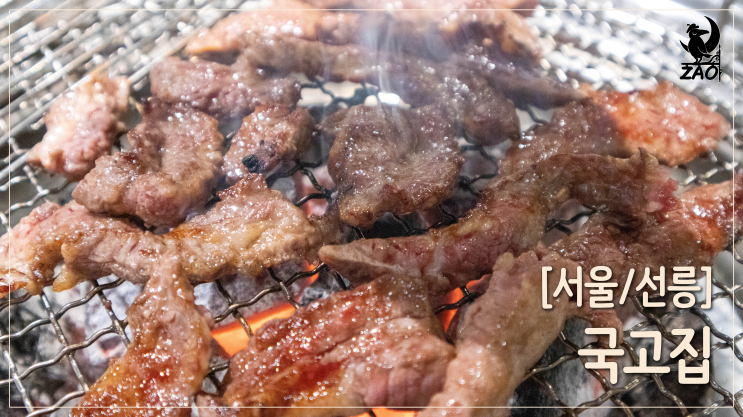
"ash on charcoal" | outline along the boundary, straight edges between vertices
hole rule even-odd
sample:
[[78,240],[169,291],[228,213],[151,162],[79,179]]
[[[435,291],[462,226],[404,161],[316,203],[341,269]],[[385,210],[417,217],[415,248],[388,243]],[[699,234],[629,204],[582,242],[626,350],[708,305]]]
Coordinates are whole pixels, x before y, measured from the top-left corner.
[[[220,279],[220,283],[235,304],[251,300],[263,290],[272,287],[277,284],[268,273],[264,272],[259,277],[252,277],[240,274]],[[218,288],[215,282],[199,285],[195,288],[196,304],[205,306],[216,318],[229,308],[229,304]],[[245,318],[270,308],[287,302],[286,295],[281,291],[264,295],[254,304],[238,309]],[[272,268],[277,278],[285,282],[293,275],[305,270],[303,262],[297,261],[288,261]],[[295,296],[301,293],[307,284],[307,279],[300,279],[288,288]],[[236,320],[231,314],[216,324],[216,328],[227,325]]]
[[[66,395],[81,388],[66,356],[57,365],[38,369],[30,374],[23,380],[23,384],[34,407],[46,407],[53,404]],[[37,363],[54,358],[63,348],[51,324],[45,324],[34,328],[21,336],[12,338],[7,346],[12,360],[16,366],[16,370],[20,375],[27,369]],[[8,334],[8,330],[15,332],[23,329],[34,321],[49,318],[40,297],[32,297],[29,301],[8,307],[2,314],[0,318],[0,331],[4,334]],[[10,390],[10,397],[6,388],[0,397],[0,406],[7,408],[11,406],[16,407],[23,407],[22,398],[14,385]],[[7,363],[3,360],[0,364],[0,369],[4,374],[8,375]],[[51,304],[54,311],[58,307],[51,298]],[[15,409],[15,411],[24,411],[23,409]]]
[[[565,362],[553,369],[539,373],[555,390],[559,398],[570,406],[575,406],[584,402],[594,400],[597,396],[597,392],[601,392],[601,387],[596,379],[587,372],[580,361],[576,359]],[[558,408],[556,403],[549,397],[547,390],[534,380],[530,378],[519,386],[510,404],[514,408],[512,412],[513,417],[539,416],[548,417],[561,415],[562,411]],[[576,319],[571,319],[566,322],[563,332],[568,339],[580,345],[584,344],[586,323]],[[567,348],[561,341],[555,340],[535,367],[545,366],[552,363],[560,357],[568,352]],[[608,416],[608,409],[597,409],[592,411],[591,416]],[[527,408],[518,408],[519,406],[540,407],[548,407],[539,409]]]
[[341,277],[334,272],[324,269],[319,272],[317,279],[303,291],[297,302],[301,305],[306,305],[315,301],[323,299],[328,297],[332,294],[343,290],[337,278],[342,279],[346,288],[350,287],[350,282]]
[[[109,327],[113,324],[107,310],[106,303],[117,318],[124,319],[126,310],[142,290],[142,285],[136,285],[128,282],[124,282],[114,288],[103,291],[105,300],[97,296],[82,306],[71,309],[62,317],[61,321],[70,343],[81,343],[90,338],[97,332]],[[75,353],[75,358],[80,364],[81,370],[88,381],[95,381],[104,373],[108,366],[110,359],[120,357],[125,353],[126,347],[125,342],[116,332],[103,335],[87,348],[79,350]],[[93,287],[91,283],[84,283],[71,290],[60,293],[56,297],[67,297],[71,300],[76,300],[85,296]],[[108,277],[97,280],[102,284],[112,281],[114,277]],[[131,336],[127,328],[127,338]]]

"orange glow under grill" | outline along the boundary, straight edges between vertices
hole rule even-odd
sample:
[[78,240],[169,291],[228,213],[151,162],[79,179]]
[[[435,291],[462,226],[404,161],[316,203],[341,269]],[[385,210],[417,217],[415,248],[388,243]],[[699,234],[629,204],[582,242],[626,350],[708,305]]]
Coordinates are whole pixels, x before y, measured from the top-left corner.
[[[456,310],[446,310],[439,313],[438,317],[444,329],[447,330],[453,318],[456,313]],[[445,303],[450,304],[455,303],[463,297],[463,292],[459,289],[455,289],[446,295]]]
[[[231,356],[243,349],[247,346],[249,338],[240,323],[236,321],[228,325],[213,331],[212,336],[224,349]],[[288,302],[287,303],[271,308],[247,318],[246,320],[254,332],[264,324],[273,319],[289,317],[293,313],[294,309]]]
[[[213,331],[212,336],[227,353],[232,356],[247,346],[249,339],[241,324],[237,321]],[[289,317],[293,313],[294,309],[288,302],[284,304],[271,308],[249,317],[246,320],[254,332],[270,320]],[[413,417],[416,413],[405,411],[394,411],[383,408],[375,408],[373,410],[377,417]],[[448,318],[447,325],[455,313],[453,312],[444,312],[439,315],[441,317],[447,314]],[[318,273],[308,279],[309,284],[313,282],[318,278]],[[314,266],[306,264],[306,270],[311,270]],[[368,414],[364,414],[358,417],[364,416],[368,416]],[[451,293],[449,298],[453,297]]]

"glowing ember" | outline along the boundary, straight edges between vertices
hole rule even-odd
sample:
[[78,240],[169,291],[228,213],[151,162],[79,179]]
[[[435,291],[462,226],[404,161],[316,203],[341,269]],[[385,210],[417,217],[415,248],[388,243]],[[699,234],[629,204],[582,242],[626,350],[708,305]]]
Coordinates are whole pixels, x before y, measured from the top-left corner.
[[[451,321],[456,313],[456,308],[451,310],[446,310],[441,312],[437,315],[444,329],[446,330],[451,322]],[[444,303],[447,304],[452,304],[456,302],[462,298],[464,293],[459,289],[455,289],[446,295]]]
[[[220,328],[213,331],[212,335],[217,342],[221,345],[230,356],[245,348],[248,343],[249,337],[239,322],[235,321],[229,325]],[[249,317],[246,320],[254,332],[264,324],[273,319],[289,317],[295,309],[289,303],[285,303]]]
[[[227,353],[231,356],[248,346],[249,337],[239,322],[236,321],[228,325],[212,331],[212,336]],[[289,317],[294,312],[294,308],[288,303],[282,304],[246,318],[246,320],[254,332],[270,320]],[[414,417],[415,413],[408,411],[395,411],[384,408],[376,408],[372,410],[377,417]],[[446,328],[455,313],[455,310],[440,313],[439,317]],[[456,290],[447,295],[446,303],[452,303],[461,298],[462,294],[460,290]],[[317,279],[319,274],[316,274],[308,278],[308,283],[312,283]],[[305,263],[305,270],[310,271],[316,266]],[[363,414],[358,417],[368,417],[370,414]]]

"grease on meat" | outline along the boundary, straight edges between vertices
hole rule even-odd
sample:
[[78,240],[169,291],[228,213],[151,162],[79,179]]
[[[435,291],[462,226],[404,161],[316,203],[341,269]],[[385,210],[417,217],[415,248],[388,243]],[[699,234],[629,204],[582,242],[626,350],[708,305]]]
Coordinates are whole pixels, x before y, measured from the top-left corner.
[[430,107],[408,110],[385,106],[369,107],[356,105],[346,113],[330,152],[328,168],[339,193],[339,206],[341,219],[355,226],[367,226],[386,212],[404,214],[432,207],[450,195],[457,183],[459,170],[463,162],[455,137],[455,131],[443,112],[436,108]]
[[307,109],[300,107],[293,110],[288,106],[259,106],[255,112],[245,118],[239,130],[232,139],[230,147],[224,158],[224,169],[228,183],[234,183],[250,172],[266,173],[276,167],[279,163],[292,160],[309,146],[314,126],[314,120]]
[[[33,237],[21,242],[13,240],[14,244],[22,244],[13,250],[23,251],[23,257],[10,267],[23,274],[29,282],[25,289],[32,293],[39,293],[44,286],[52,282],[55,292],[74,287],[79,282],[113,274],[135,283],[144,283],[151,275],[153,265],[165,249],[156,235],[143,231],[131,221],[124,219],[118,219],[91,212],[74,201],[61,207],[53,203],[48,203],[46,210],[54,208],[53,213],[40,222],[34,224]],[[64,260],[59,276],[54,276],[55,267]]]
[[212,191],[221,172],[223,138],[217,127],[217,121],[211,117],[184,105],[170,105],[153,99],[146,104],[142,122],[127,135],[133,149],[99,158],[94,169],[78,184],[73,193],[74,200],[92,211],[114,215],[130,215],[139,217],[148,226],[174,226],[180,224],[191,214],[201,212],[212,195]]
[[207,282],[238,272],[253,276],[258,275],[262,269],[290,259],[304,259],[311,261],[316,260],[318,248],[326,242],[336,242],[340,240],[342,231],[335,212],[331,212],[320,218],[309,217],[278,191],[270,189],[258,174],[250,174],[225,191],[217,193],[221,200],[209,212],[193,218],[163,236],[167,245],[175,246],[181,257],[184,271],[192,282]]
[[[207,399],[199,405],[211,407],[209,415],[260,416],[352,416],[378,406],[396,407],[425,406],[433,393],[441,389],[446,364],[453,354],[453,347],[443,340],[441,327],[433,313],[421,283],[414,280],[384,277],[359,288],[334,294],[328,298],[298,309],[291,317],[272,321],[261,327],[245,349],[232,358],[223,397]],[[285,408],[231,408],[256,406]],[[328,407],[296,409],[303,406]]]
[[681,91],[671,83],[666,81],[659,84],[652,89],[625,93],[602,91],[596,93],[591,99],[604,109],[612,118],[618,131],[626,142],[625,146],[633,151],[639,147],[645,148],[650,153],[668,165],[677,165],[691,161],[698,155],[717,148],[719,142],[728,132],[730,126],[723,116],[717,113],[702,103],[695,97]]
[[[546,75],[534,66],[533,59],[539,54],[539,48],[520,15],[510,10],[495,10],[519,6],[534,7],[533,2],[468,1],[448,2],[419,0],[389,3],[390,12],[369,11],[332,13],[324,11],[280,10],[280,5],[273,9],[253,11],[229,17],[191,41],[186,51],[194,55],[215,50],[240,51],[252,65],[287,72],[301,72],[310,77],[320,77],[333,81],[365,81],[387,88],[387,80],[397,78],[408,79],[427,78],[418,71],[429,70],[439,65],[439,61],[448,60],[450,64],[476,74],[498,92],[520,105],[535,104],[541,107],[560,105],[585,97],[585,93]],[[420,65],[405,63],[419,59],[405,57],[401,52],[420,57]],[[371,6],[363,1],[365,9],[378,9],[378,5]],[[410,74],[399,74],[399,68],[407,68]],[[427,86],[417,86],[420,91],[426,91]],[[499,45],[493,45],[493,38]]]
[[656,160],[645,153],[625,160],[595,155],[557,155],[539,163],[532,169],[497,177],[491,181],[476,207],[456,224],[440,229],[430,230],[424,235],[383,239],[361,239],[345,245],[325,246],[319,251],[321,260],[351,280],[362,281],[386,274],[424,278],[434,293],[448,292],[488,273],[498,256],[507,252],[519,254],[534,248],[543,236],[546,223],[567,200],[574,198],[586,206],[612,213],[618,223],[633,224],[645,216],[646,212],[654,212],[666,208],[675,201],[673,193],[677,185],[658,164]]
[[55,203],[47,202],[36,208],[28,215],[21,219],[19,223],[9,232],[0,237],[0,298],[17,289],[25,288],[32,293],[40,293],[42,283],[37,283],[30,279],[31,275],[28,267],[27,256],[28,248],[35,242],[41,229],[39,225],[55,213],[61,207]]
[[[720,184],[698,187],[681,195],[678,204],[665,211],[647,216],[641,225],[627,229],[619,228],[605,215],[595,215],[577,232],[555,243],[549,248],[526,253],[515,259],[509,254],[504,255],[496,262],[487,291],[469,306],[456,332],[456,358],[449,363],[444,390],[434,396],[423,416],[509,416],[508,403],[518,385],[556,337],[569,317],[578,316],[602,327],[623,327],[611,310],[593,310],[586,304],[580,309],[563,294],[551,303],[553,308],[545,311],[537,294],[542,293],[542,266],[551,266],[555,271],[565,267],[570,275],[581,265],[586,271],[598,265],[610,267],[615,278],[622,282],[631,268],[640,271],[649,266],[655,272],[660,267],[670,268],[683,265],[702,266],[710,264],[717,253],[739,232],[743,209],[733,210],[733,204],[743,204],[743,186],[727,182]],[[553,293],[558,280],[553,278],[547,291]],[[488,410],[474,407],[501,407]],[[617,292],[624,288],[624,283],[620,282]],[[735,182],[743,180],[739,175]]]
[[73,89],[67,91],[55,99],[44,119],[47,128],[47,132],[41,142],[35,145],[28,154],[28,163],[35,166],[41,166],[48,171],[62,175],[72,181],[79,180],[93,168],[97,158],[108,153],[116,139],[116,135],[122,127],[120,118],[127,108],[129,81],[124,77],[109,78],[103,75],[95,75]]
[[521,59],[534,60],[539,54],[539,44],[522,17],[509,8],[533,8],[536,4],[532,1],[511,1],[487,0],[483,1],[463,0],[454,2],[447,0],[412,0],[379,3],[364,0],[344,2],[343,6],[358,10],[334,12],[311,8],[298,1],[275,1],[272,7],[227,17],[218,23],[214,28],[204,31],[190,41],[186,49],[189,53],[222,52],[249,48],[248,36],[269,34],[285,39],[292,37],[306,41],[322,42],[331,45],[344,45],[354,43],[375,43],[393,45],[406,53],[421,54],[444,58],[470,40],[494,39],[502,52]]
[[354,39],[357,33],[356,26],[359,22],[359,15],[355,13],[335,13],[318,10],[293,0],[275,0],[271,6],[257,10],[231,15],[220,21],[214,27],[205,30],[189,40],[185,50],[192,54],[201,54],[209,52],[226,52],[247,49],[245,39],[253,35],[273,34],[279,39],[291,37],[309,41],[320,41],[330,44],[345,44]]
[[150,72],[151,91],[154,96],[161,100],[172,104],[183,103],[221,119],[240,117],[253,111],[259,105],[273,104],[292,107],[296,104],[300,97],[300,84],[294,79],[289,77],[283,78],[271,78],[267,72],[253,67],[242,56],[231,66],[202,60],[192,61],[184,61],[171,57],[153,66]]
[[133,335],[124,357],[112,360],[106,373],[94,384],[71,412],[71,416],[156,416],[187,417],[191,415],[191,399],[200,389],[204,378],[208,372],[212,338],[210,332],[211,320],[200,313],[195,304],[193,289],[187,279],[179,273],[176,259],[167,259],[155,271],[144,290],[127,310],[126,315]]
[[555,111],[550,123],[537,127],[512,146],[500,166],[501,172],[508,172],[526,167],[556,154],[573,153],[577,154],[592,153],[624,157],[634,154],[643,148],[666,164],[675,165],[688,162],[707,150],[715,149],[730,127],[726,120],[694,97],[680,91],[670,83],[664,82],[649,90],[628,93],[608,92],[595,92],[590,100],[572,103]]
[[414,106],[436,105],[446,112],[453,124],[473,141],[487,146],[496,144],[504,140],[518,136],[520,129],[520,123],[514,104],[499,91],[494,88],[482,77],[451,62],[438,63],[418,58],[401,58],[393,58],[381,65],[377,76],[366,80],[380,86],[383,89],[400,95],[402,99]]
[[[193,284],[212,281],[239,272],[252,276],[258,275],[262,269],[292,259],[316,260],[319,246],[341,241],[343,230],[336,211],[332,210],[320,217],[307,216],[277,191],[268,189],[264,180],[257,175],[253,174],[218,195],[223,200],[205,214],[198,215],[166,234],[158,235],[143,230],[126,218],[115,218],[91,212],[74,201],[60,208],[56,204],[43,210],[55,210],[48,216],[46,211],[37,213],[27,221],[33,230],[21,232],[30,237],[24,240],[24,246],[15,248],[6,270],[13,272],[10,277],[13,281],[8,287],[16,289],[24,283],[29,291],[37,293],[47,284],[53,282],[54,291],[69,289],[79,282],[112,274],[135,283],[145,283],[166,251],[174,251],[186,276]],[[55,266],[64,261],[58,277],[54,276]]]

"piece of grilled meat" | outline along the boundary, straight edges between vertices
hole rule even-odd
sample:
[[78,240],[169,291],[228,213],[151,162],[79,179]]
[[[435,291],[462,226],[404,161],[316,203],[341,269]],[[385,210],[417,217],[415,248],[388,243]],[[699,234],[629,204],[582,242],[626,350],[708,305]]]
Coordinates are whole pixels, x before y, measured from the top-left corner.
[[217,121],[208,115],[181,104],[171,105],[155,99],[145,103],[142,122],[127,134],[132,150],[119,152],[111,156],[103,156],[96,161],[96,167],[86,175],[72,193],[77,202],[94,212],[111,214],[116,216],[127,215],[139,217],[146,226],[175,226],[183,222],[189,215],[203,211],[221,172],[223,135],[217,130]]
[[290,37],[310,41],[317,41],[333,45],[347,44],[355,40],[358,33],[359,15],[355,13],[336,13],[316,9],[293,0],[274,0],[272,5],[268,7],[231,15],[220,21],[210,29],[203,30],[196,36],[190,39],[186,47],[187,53],[200,54],[211,52],[231,52],[246,49],[245,39],[253,35],[272,34],[279,39]]
[[508,150],[506,157],[499,165],[500,172],[509,172],[530,166],[536,162],[557,154],[573,153],[577,154],[590,153],[624,157],[637,153],[639,148],[643,148],[666,164],[676,165],[690,161],[703,152],[716,148],[718,143],[727,133],[730,127],[726,120],[694,97],[680,91],[670,83],[664,82],[649,90],[626,93],[595,91],[590,100],[572,103],[555,111],[550,122],[527,133]]
[[90,77],[75,88],[67,91],[55,99],[44,119],[47,130],[42,141],[34,146],[28,154],[28,163],[35,166],[40,166],[53,173],[62,175],[72,181],[79,180],[94,167],[96,159],[109,152],[122,126],[120,118],[127,108],[129,82],[126,77],[109,78],[104,75],[99,74]]
[[515,7],[523,9],[536,7],[534,1],[505,2],[498,0],[410,0],[379,3],[374,1],[358,0],[345,2],[342,7],[356,10],[331,12],[322,7],[312,8],[293,0],[274,1],[272,6],[227,17],[212,28],[202,32],[190,41],[186,48],[189,53],[221,52],[248,49],[251,35],[270,34],[282,39],[294,37],[306,41],[316,41],[331,45],[363,44],[367,46],[393,45],[398,53],[419,55],[443,59],[469,41],[474,40],[481,42],[487,39],[498,46],[499,51],[520,59],[532,61],[539,56],[539,46],[536,39],[527,26],[522,16],[509,9]]
[[[457,357],[449,363],[444,390],[434,396],[423,416],[509,416],[508,402],[526,374],[560,332],[566,319],[575,315],[591,321],[598,318],[600,327],[617,326],[621,332],[621,322],[614,316],[613,323],[606,323],[607,310],[592,310],[587,303],[580,309],[562,293],[560,298],[551,301],[552,309],[543,309],[539,295],[543,290],[553,294],[558,279],[551,279],[547,290],[541,289],[542,266],[550,266],[555,272],[564,267],[572,279],[578,266],[587,271],[596,266],[608,266],[619,283],[614,300],[618,298],[630,269],[635,268],[636,275],[649,266],[655,273],[661,266],[669,270],[675,266],[708,266],[740,229],[743,216],[743,175],[737,175],[735,189],[732,182],[698,187],[681,195],[679,203],[669,211],[647,217],[641,225],[627,229],[618,228],[605,215],[595,215],[577,232],[555,243],[549,248],[526,253],[516,259],[510,254],[503,255],[496,263],[486,292],[470,305],[457,327],[456,338]],[[637,279],[630,294],[636,293]],[[733,201],[737,209],[733,213]]]
[[[334,13],[323,11],[281,10],[281,2],[273,9],[252,11],[229,17],[192,40],[186,48],[193,55],[217,50],[239,51],[252,65],[284,72],[296,72],[333,81],[366,81],[387,89],[390,80],[426,80],[436,76],[424,72],[445,73],[440,67],[442,59],[486,81],[499,95],[503,94],[519,105],[535,104],[541,107],[560,105],[585,97],[585,93],[544,74],[530,59],[519,59],[503,50],[534,57],[538,47],[530,42],[530,32],[511,40],[507,28],[526,29],[518,15],[508,10],[486,10],[493,1],[481,2],[467,0],[439,5],[437,10],[410,10],[421,6],[419,1],[390,3],[393,12],[365,11],[360,15],[353,12]],[[418,86],[406,86],[422,92],[429,91],[430,83]],[[494,48],[488,33],[496,39],[503,39],[502,47]],[[394,93],[406,95],[405,89],[391,89]],[[515,47],[521,41],[531,45],[527,48]],[[439,78],[438,84],[447,79]]]
[[440,229],[430,230],[424,235],[383,239],[361,239],[345,245],[322,247],[319,253],[321,260],[354,282],[362,282],[384,274],[425,278],[434,293],[448,292],[488,273],[496,259],[502,254],[508,252],[519,254],[534,248],[543,236],[546,223],[565,202],[572,198],[589,207],[612,214],[615,221],[622,224],[633,224],[650,212],[662,210],[673,203],[676,184],[650,155],[642,153],[627,160],[595,155],[557,155],[535,164],[534,168],[494,178],[484,191],[476,207],[456,224]]
[[309,146],[314,128],[314,119],[306,108],[300,107],[293,110],[289,107],[278,105],[258,106],[255,111],[244,119],[240,128],[232,139],[229,151],[224,156],[224,170],[228,183],[232,184],[236,182],[248,173],[266,173],[270,171],[282,162],[291,161]]
[[[233,416],[350,416],[359,414],[373,407],[396,407],[425,406],[433,393],[441,389],[446,365],[453,355],[453,347],[443,340],[441,327],[431,309],[425,290],[418,281],[391,277],[383,277],[351,291],[344,291],[296,310],[291,317],[271,321],[259,329],[246,348],[232,357],[223,395],[219,398],[203,398],[199,403],[206,415]],[[261,409],[245,407],[266,407]]]
[[183,103],[220,119],[229,119],[243,116],[252,112],[259,105],[276,105],[293,107],[300,98],[300,84],[296,79],[289,77],[271,77],[266,70],[257,69],[241,57],[231,66],[203,60],[193,60],[183,61],[177,58],[171,57],[153,66],[149,75],[152,94],[159,99],[172,104]]
[[433,207],[451,194],[457,183],[459,170],[464,160],[457,144],[455,131],[443,111],[436,107],[426,107],[407,110],[386,106],[370,107],[359,105],[348,110],[337,128],[338,132],[328,158],[328,170],[336,185],[341,219],[355,226],[369,226],[386,212],[404,214]]
[[126,314],[132,334],[132,338],[123,357],[112,360],[106,373],[93,385],[71,412],[71,416],[138,416],[149,415],[190,417],[192,398],[201,387],[204,378],[208,372],[212,338],[210,333],[211,319],[202,315],[196,305],[192,286],[180,272],[177,258],[166,256],[154,271],[144,290],[127,310]]
[[331,211],[321,217],[308,216],[278,191],[268,188],[263,178],[255,173],[249,175],[225,191],[217,193],[221,201],[205,214],[193,218],[163,236],[166,245],[176,247],[181,256],[184,272],[191,282],[209,282],[238,272],[256,277],[263,269],[291,259],[305,259],[311,262],[317,259],[317,251],[324,242],[337,242],[341,240],[342,229],[336,211]]
[[[144,283],[165,252],[174,251],[179,260],[183,273],[191,283],[209,282],[238,272],[255,277],[265,268],[292,259],[315,261],[320,245],[341,241],[343,231],[336,211],[332,210],[321,217],[308,217],[278,191],[268,189],[259,174],[251,175],[217,195],[222,199],[210,211],[194,217],[163,236],[142,230],[131,221],[91,212],[74,201],[62,207],[50,202],[36,209],[18,232],[20,246],[15,246],[0,269],[1,276],[11,278],[0,288],[13,289],[25,288],[32,293],[39,293],[45,284],[53,283],[54,291],[66,290],[79,282],[112,274],[135,283]],[[14,234],[0,238],[0,242],[16,241]],[[54,276],[55,266],[64,261],[58,276]]]

